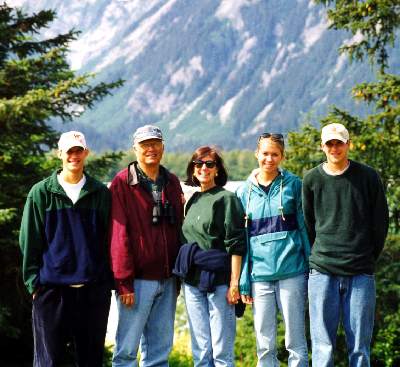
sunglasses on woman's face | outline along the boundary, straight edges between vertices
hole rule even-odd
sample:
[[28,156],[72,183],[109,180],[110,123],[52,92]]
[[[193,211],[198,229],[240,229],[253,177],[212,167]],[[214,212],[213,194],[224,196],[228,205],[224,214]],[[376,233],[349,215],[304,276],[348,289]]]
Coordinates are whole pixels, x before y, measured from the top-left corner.
[[216,166],[216,162],[215,161],[207,160],[209,161],[198,160],[194,160],[193,163],[196,168],[202,168],[204,164],[205,164],[207,168],[214,168]]

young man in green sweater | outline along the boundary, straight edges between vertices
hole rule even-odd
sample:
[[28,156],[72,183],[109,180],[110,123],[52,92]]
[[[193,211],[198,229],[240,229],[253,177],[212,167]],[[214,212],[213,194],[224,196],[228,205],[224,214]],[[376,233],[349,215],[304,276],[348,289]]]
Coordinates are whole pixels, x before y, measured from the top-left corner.
[[370,345],[374,323],[375,299],[374,265],[383,247],[388,228],[388,209],[383,185],[377,172],[371,167],[348,159],[350,143],[348,130],[341,124],[333,123],[324,127],[321,134],[322,148],[328,160],[309,171],[305,176],[303,182],[303,205],[304,217],[312,249],[310,259],[310,273],[308,287],[313,366],[322,367],[333,366],[333,356],[338,325],[341,317],[345,333],[350,367],[370,367]]

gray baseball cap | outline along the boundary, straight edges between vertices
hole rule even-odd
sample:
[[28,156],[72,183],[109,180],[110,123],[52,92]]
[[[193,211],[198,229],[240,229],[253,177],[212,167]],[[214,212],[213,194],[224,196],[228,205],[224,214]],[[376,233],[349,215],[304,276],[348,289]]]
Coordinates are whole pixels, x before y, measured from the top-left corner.
[[147,140],[152,139],[156,139],[163,140],[163,138],[161,130],[157,126],[151,125],[145,125],[143,126],[138,128],[133,135],[133,142],[134,144]]

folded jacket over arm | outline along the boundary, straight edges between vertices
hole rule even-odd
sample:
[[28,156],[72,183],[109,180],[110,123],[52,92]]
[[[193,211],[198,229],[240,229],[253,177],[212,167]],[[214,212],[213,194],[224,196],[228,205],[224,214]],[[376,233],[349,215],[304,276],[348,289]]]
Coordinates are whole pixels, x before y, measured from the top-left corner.
[[216,273],[221,272],[230,272],[230,259],[231,257],[227,252],[216,249],[203,250],[195,243],[188,243],[181,246],[175,264],[175,266],[172,272],[176,275],[184,280],[193,268],[197,268],[201,270],[200,279],[198,286],[199,290],[204,291],[211,292],[215,291],[215,286],[214,282]]

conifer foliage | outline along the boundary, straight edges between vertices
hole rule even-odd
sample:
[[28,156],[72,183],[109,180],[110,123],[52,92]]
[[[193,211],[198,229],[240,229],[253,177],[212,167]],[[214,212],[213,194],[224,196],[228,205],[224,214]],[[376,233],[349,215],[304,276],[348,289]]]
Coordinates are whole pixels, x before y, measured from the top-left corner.
[[31,347],[30,318],[30,300],[21,282],[20,269],[20,256],[18,244],[18,232],[23,205],[29,190],[32,185],[48,175],[50,166],[46,158],[46,153],[55,148],[58,134],[53,130],[50,124],[51,119],[71,120],[82,113],[122,84],[121,80],[110,83],[93,83],[93,74],[78,75],[70,69],[66,57],[69,43],[78,37],[79,32],[74,30],[48,39],[40,34],[55,19],[55,12],[47,10],[28,15],[19,9],[13,8],[4,3],[0,7],[0,194],[0,344],[4,350],[18,346],[18,354],[14,353],[9,349],[7,354],[14,356],[22,356]]
[[[329,0],[316,0],[328,6],[328,17],[332,28],[350,31],[353,36],[352,41],[341,47],[339,51],[348,54],[351,60],[362,62],[367,59],[371,64],[378,66],[376,81],[360,83],[352,89],[352,98],[359,102],[367,104],[372,112],[366,116],[354,116],[349,112],[334,106],[329,114],[320,121],[322,125],[335,122],[343,123],[349,129],[352,141],[352,158],[359,160],[376,168],[379,172],[387,189],[391,218],[391,229],[396,233],[400,233],[400,209],[398,205],[400,198],[400,175],[398,167],[398,162],[400,154],[400,78],[398,65],[390,65],[389,52],[394,46],[400,25],[400,0],[370,0],[364,1],[342,0],[335,1]],[[313,132],[313,128],[309,126],[302,129],[302,133],[289,134],[293,166],[289,167],[297,172],[300,167],[302,171],[309,167],[310,159],[304,155],[306,147],[313,144],[317,147],[319,143],[319,132]]]

